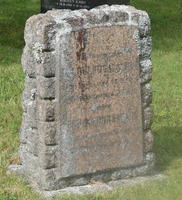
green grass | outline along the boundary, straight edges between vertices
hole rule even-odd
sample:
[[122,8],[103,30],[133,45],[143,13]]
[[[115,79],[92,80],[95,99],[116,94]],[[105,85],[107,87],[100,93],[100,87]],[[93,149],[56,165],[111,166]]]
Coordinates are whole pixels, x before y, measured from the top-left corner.
[[[139,9],[145,10],[149,13],[152,22],[153,52],[152,56],[154,69],[152,82],[154,95],[153,104],[155,115],[154,121],[152,129],[155,134],[155,143],[154,148],[157,158],[156,168],[162,173],[168,175],[166,179],[162,181],[154,181],[124,189],[102,194],[92,195],[88,195],[80,197],[76,196],[67,196],[56,198],[58,200],[64,199],[77,200],[100,200],[104,199],[111,200],[118,200],[122,199],[127,200],[182,200],[182,55],[182,0],[133,0],[131,3]],[[20,58],[24,44],[23,37],[23,31],[25,22],[28,17],[39,12],[39,0],[1,0],[0,3],[0,94],[0,200],[41,200],[42,198],[35,194],[27,184],[19,178],[13,175],[6,175],[6,167],[11,163],[16,163],[16,156],[19,144],[18,137],[22,111],[21,106],[21,96],[23,85],[24,75],[20,63]]]

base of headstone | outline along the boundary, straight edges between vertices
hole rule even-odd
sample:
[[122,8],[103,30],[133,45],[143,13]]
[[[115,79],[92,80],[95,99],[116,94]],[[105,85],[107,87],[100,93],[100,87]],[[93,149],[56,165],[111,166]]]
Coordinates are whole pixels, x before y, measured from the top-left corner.
[[[76,195],[80,195],[93,194],[103,192],[108,192],[113,191],[116,189],[123,189],[123,188],[135,185],[142,184],[148,181],[157,181],[163,180],[166,176],[162,174],[152,171],[151,174],[145,175],[143,170],[143,175],[138,177],[128,178],[120,179],[107,182],[106,183],[97,181],[93,181],[88,184],[79,186],[75,186],[67,187],[62,189],[56,190],[47,191],[40,188],[35,183],[31,182],[31,185],[35,192],[39,193],[42,196],[46,198],[52,198],[59,195],[69,194]],[[23,175],[23,170],[21,165],[10,165],[8,169],[9,174],[10,173],[15,173],[25,178],[27,177]],[[137,169],[142,173],[142,167],[141,167]],[[131,174],[133,170],[128,171],[128,176],[130,172]],[[121,170],[120,173],[122,173]],[[26,180],[29,181],[31,180]]]
[[93,194],[102,192],[106,192],[113,191],[116,189],[122,189],[125,187],[141,184],[147,181],[158,180],[162,180],[166,177],[165,176],[161,174],[157,174],[155,175],[147,176],[131,178],[132,179],[124,179],[113,181],[111,181],[107,183],[93,183],[83,186],[78,186],[70,187],[63,189],[55,191],[43,191],[37,190],[38,193],[46,198],[51,198],[59,195],[70,194],[78,195]]

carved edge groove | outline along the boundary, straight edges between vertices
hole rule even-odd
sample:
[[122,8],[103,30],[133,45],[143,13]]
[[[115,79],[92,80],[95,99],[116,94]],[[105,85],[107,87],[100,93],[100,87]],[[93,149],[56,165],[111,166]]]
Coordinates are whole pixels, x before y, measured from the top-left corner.
[[[25,84],[25,89],[23,93],[23,105],[24,115],[21,130],[20,139],[21,143],[20,148],[20,155],[23,173],[26,178],[28,176],[32,178],[31,182],[36,181],[40,188],[48,188],[51,181],[46,172],[56,169],[56,152],[57,148],[56,131],[56,124],[57,126],[55,111],[56,100],[55,91],[55,85],[56,79],[55,68],[56,62],[54,37],[55,35],[54,28],[55,24],[51,17],[40,14],[41,15],[34,16],[27,20],[25,31],[25,38],[26,46],[25,46],[22,58],[22,64],[26,75]],[[34,135],[35,139],[26,131],[33,127],[36,132]],[[31,153],[32,150],[37,158],[34,160],[32,154],[29,157],[26,155]],[[27,154],[24,154],[26,149]],[[52,179],[55,176],[51,176]],[[27,137],[30,136],[30,139]]]

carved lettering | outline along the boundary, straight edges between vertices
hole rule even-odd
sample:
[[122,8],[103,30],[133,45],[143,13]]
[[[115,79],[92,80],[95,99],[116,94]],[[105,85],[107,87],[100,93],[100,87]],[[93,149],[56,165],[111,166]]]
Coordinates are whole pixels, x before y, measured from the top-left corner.
[[110,27],[101,27],[78,31],[72,33],[71,38],[72,51],[70,63],[72,63],[71,68],[63,68],[63,74],[64,74],[61,86],[62,97],[61,95],[63,114],[66,120],[62,122],[61,128],[65,134],[62,140],[66,142],[68,137],[71,143],[65,153],[65,157],[74,160],[75,166],[74,174],[78,174],[84,171],[88,173],[94,170],[101,170],[110,168],[125,167],[142,163],[143,161],[143,137],[141,103],[140,85],[139,78],[138,48],[136,43],[132,38],[132,34],[134,34],[135,28],[125,26],[121,27],[114,26]]

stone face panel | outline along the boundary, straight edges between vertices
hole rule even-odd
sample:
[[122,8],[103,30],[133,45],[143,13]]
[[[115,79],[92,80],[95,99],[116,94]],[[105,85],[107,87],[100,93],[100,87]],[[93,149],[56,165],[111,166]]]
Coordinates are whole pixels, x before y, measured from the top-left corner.
[[155,156],[152,152],[153,135],[150,129],[152,121],[152,110],[150,106],[152,99],[152,92],[150,84],[152,69],[150,56],[151,50],[150,21],[146,12],[137,10],[133,7],[117,5],[111,6],[104,5],[90,10],[79,10],[75,11],[65,10],[56,10],[34,16],[27,20],[25,31],[25,40],[26,44],[22,58],[23,67],[26,74],[25,87],[22,98],[23,112],[23,117],[20,136],[20,148],[21,172],[31,183],[35,183],[43,190],[55,190],[76,185],[83,185],[96,182],[103,182],[147,174],[153,169]]
[[[62,114],[64,117],[61,121],[61,133],[65,133],[62,137],[62,144],[71,140],[71,144],[67,145],[65,152],[64,146],[59,157],[63,157],[62,172],[63,176],[79,175],[80,174],[121,167],[128,167],[134,165],[140,165],[143,161],[143,132],[142,121],[141,96],[139,78],[139,72],[140,74],[137,42],[132,38],[137,28],[125,26],[114,26],[110,27],[101,27],[73,32],[70,34],[71,50],[72,52],[69,57],[71,65],[64,66],[63,70],[60,62],[61,74],[61,82],[60,93],[62,101],[60,105]],[[70,162],[73,167],[68,169]]]

